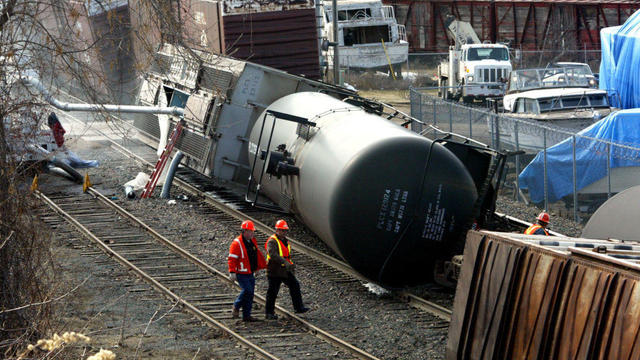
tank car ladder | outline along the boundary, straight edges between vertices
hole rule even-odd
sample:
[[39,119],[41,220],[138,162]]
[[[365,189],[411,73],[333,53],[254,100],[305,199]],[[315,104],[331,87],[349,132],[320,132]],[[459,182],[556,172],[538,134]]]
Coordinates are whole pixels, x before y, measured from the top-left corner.
[[156,186],[158,180],[165,166],[169,156],[173,150],[182,133],[183,128],[185,124],[185,121],[181,119],[176,125],[160,157],[157,162],[148,182],[147,183],[140,197],[142,198],[146,198],[150,197],[154,190]]
[[[297,172],[290,172],[286,170],[293,168],[292,161],[288,156],[284,144],[278,146],[277,151],[269,151],[271,144],[276,124],[278,119],[295,122],[299,124],[298,132],[300,132],[300,126],[307,127],[307,132],[310,127],[315,127],[316,123],[304,118],[271,110],[267,110],[264,116],[257,143],[252,166],[250,172],[245,197],[245,201],[256,207],[278,212],[288,212],[288,210],[284,211],[281,207],[268,204],[262,204],[258,203],[258,199],[261,187],[263,177],[265,172],[271,175],[275,175],[279,178],[283,175],[297,174]],[[266,150],[260,150],[262,139],[267,118],[268,115],[273,117],[270,133],[268,137]],[[250,197],[251,187],[254,182],[253,176],[256,166],[257,160],[263,160],[260,172],[260,176],[256,182],[256,189],[252,200]],[[283,153],[281,157],[276,157],[279,150]]]

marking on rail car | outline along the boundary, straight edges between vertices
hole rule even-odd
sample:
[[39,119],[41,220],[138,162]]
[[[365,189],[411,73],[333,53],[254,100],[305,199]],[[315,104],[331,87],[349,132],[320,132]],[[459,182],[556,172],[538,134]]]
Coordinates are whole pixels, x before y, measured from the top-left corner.
[[425,217],[425,221],[422,234],[422,237],[431,240],[438,241],[442,241],[446,224],[445,217],[446,209],[440,207],[440,203],[442,195],[443,184],[439,184],[435,199],[435,205],[432,201],[428,205]]
[[378,214],[376,227],[377,229],[389,232],[399,233],[401,229],[402,220],[405,214],[409,191],[398,188],[394,189],[385,189],[382,198],[380,209]]

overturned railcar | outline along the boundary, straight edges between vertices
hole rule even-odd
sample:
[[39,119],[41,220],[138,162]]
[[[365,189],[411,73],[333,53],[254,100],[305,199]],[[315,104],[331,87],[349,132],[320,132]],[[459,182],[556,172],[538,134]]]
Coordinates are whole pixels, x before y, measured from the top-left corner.
[[[194,62],[179,56],[179,49],[165,46],[161,54],[166,59],[168,76],[158,71],[146,80],[140,96],[141,103],[151,105],[166,101],[167,105],[184,107],[188,130],[176,146],[188,157],[187,165],[207,175],[244,184],[247,188],[247,199],[259,206],[258,192],[267,196],[283,210],[294,214],[358,272],[378,283],[394,287],[424,283],[431,280],[434,268],[461,251],[465,232],[495,203],[491,180],[496,171],[494,153],[486,147],[455,141],[451,138],[431,140],[410,131],[383,117],[382,108],[348,90],[251,63],[207,55],[199,67],[187,67]],[[136,118],[134,125],[154,141],[159,140],[159,128],[155,115]]]

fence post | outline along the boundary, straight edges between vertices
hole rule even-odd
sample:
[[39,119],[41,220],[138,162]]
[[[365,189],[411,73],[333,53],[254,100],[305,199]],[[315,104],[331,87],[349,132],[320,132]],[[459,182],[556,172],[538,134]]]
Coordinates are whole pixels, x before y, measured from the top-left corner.
[[500,116],[496,114],[494,118],[495,118],[495,122],[494,120],[495,126],[495,135],[496,141],[495,139],[496,144],[495,149],[499,150],[500,148],[500,130],[499,128]]
[[611,144],[607,142],[607,163],[606,161],[607,167],[608,189],[607,194],[607,198],[608,200],[611,196],[611,166],[610,162],[611,150]]
[[[433,126],[436,127],[437,127],[437,102],[436,98],[433,98]],[[434,131],[434,138],[436,134],[435,128]]]
[[[422,111],[423,93],[417,90],[411,90],[414,91],[418,94],[418,99],[419,103],[418,106],[418,110],[419,116],[418,114],[417,118],[424,123],[424,119]],[[423,129],[422,130],[423,125],[421,124],[419,125],[420,131],[417,132],[420,134],[421,134]],[[416,129],[418,127],[417,123],[416,125]]]
[[453,113],[453,105],[450,101],[449,103],[449,123],[450,127],[449,131],[452,132]]
[[576,150],[576,137],[574,134],[572,137],[572,158],[573,164],[572,162],[573,182],[573,203],[574,221],[578,223],[578,213],[577,209],[578,203],[577,196],[578,198],[577,189],[577,173]]
[[469,108],[469,138],[472,138],[473,136],[472,125],[473,119],[472,110],[473,109]]
[[520,124],[516,121],[514,124],[514,137],[516,149],[515,161],[516,183],[516,187],[515,192],[516,196],[516,200],[518,203],[520,199],[519,192],[520,194],[519,187],[519,175],[520,169],[519,165],[520,155],[516,154],[519,152],[519,136],[518,132],[519,130],[518,125]]
[[543,128],[543,146],[544,148],[543,150],[544,154],[543,171],[544,199],[544,207],[545,211],[549,211],[548,206],[548,193],[547,170],[547,139],[546,128]]
[[[436,110],[437,103],[436,102],[436,98],[433,98],[433,126],[436,126],[436,116],[438,116],[438,112]],[[426,124],[426,121],[425,122]]]
[[453,104],[449,103],[449,132],[453,132]]
[[489,128],[491,139],[491,147],[495,149],[496,147],[496,138],[493,133],[494,131],[495,125],[492,123],[494,123],[493,118],[494,115],[493,114],[489,114]]

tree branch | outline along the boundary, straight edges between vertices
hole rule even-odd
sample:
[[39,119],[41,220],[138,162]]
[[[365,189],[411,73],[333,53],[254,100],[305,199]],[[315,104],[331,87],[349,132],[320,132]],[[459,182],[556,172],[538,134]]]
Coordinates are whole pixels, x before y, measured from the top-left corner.
[[3,314],[20,310],[36,306],[38,306],[53,302],[58,301],[66,297],[77,290],[77,289],[83,285],[88,281],[91,276],[88,276],[82,283],[78,285],[68,292],[56,298],[48,300],[41,302],[27,304],[16,308],[0,311],[0,314]]

